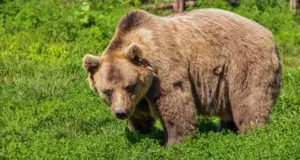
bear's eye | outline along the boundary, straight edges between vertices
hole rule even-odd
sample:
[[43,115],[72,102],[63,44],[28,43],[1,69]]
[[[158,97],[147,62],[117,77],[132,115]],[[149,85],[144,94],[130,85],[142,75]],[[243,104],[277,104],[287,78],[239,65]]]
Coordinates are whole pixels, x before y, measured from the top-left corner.
[[106,96],[111,97],[113,92],[113,89],[107,89],[103,91],[102,91]]
[[125,90],[129,93],[133,93],[135,91],[137,84],[135,83],[136,84],[132,84],[125,87]]

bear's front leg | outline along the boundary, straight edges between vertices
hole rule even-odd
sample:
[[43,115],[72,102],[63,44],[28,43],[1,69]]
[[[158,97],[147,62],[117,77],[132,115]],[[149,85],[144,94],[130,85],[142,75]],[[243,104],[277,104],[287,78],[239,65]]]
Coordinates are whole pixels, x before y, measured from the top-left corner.
[[132,132],[145,133],[149,133],[151,130],[154,124],[155,120],[151,114],[147,100],[144,97],[138,104],[136,107],[135,111],[132,116],[130,116],[128,120],[129,122],[129,128]]
[[168,91],[161,90],[161,93],[159,102],[158,109],[164,129],[165,135],[165,142],[167,146],[174,143],[178,143],[182,141],[184,136],[192,135],[195,129],[196,115],[196,110],[194,102],[192,95],[187,88],[183,87],[177,88],[176,87]]
[[132,118],[133,117],[129,118],[129,127],[130,131],[145,134],[150,132],[152,128],[154,123],[154,119],[152,118],[146,119]]

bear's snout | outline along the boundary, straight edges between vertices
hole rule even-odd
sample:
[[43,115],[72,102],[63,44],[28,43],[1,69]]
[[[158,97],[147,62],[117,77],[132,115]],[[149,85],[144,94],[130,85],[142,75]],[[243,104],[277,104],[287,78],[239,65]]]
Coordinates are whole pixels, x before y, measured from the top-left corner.
[[116,117],[120,119],[126,119],[127,117],[127,112],[123,109],[119,108],[121,109],[117,109],[115,112]]

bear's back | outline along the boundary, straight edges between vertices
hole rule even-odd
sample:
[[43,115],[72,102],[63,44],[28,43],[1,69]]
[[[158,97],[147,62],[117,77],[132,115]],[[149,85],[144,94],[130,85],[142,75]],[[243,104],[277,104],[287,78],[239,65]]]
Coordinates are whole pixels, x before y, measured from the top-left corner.
[[240,31],[251,33],[259,32],[263,32],[268,35],[272,35],[270,31],[261,25],[254,21],[241,16],[232,12],[227,11],[219,9],[197,9],[199,10],[194,10],[190,12],[186,12],[181,14],[178,14],[173,16],[165,17],[160,17],[163,19],[168,21],[172,21],[175,23],[184,23],[188,26],[194,27],[196,26],[192,26],[189,24],[194,24],[198,25],[196,27],[205,30],[206,25],[211,24],[215,26],[220,26],[227,27],[227,31],[231,31],[232,29],[236,29]]
[[[200,9],[189,12],[168,17],[160,17],[161,21],[155,27],[150,29],[154,30],[155,36],[158,37],[156,41],[162,46],[168,47],[169,46],[179,47],[175,50],[184,57],[190,55],[194,57],[205,56],[208,54],[215,54],[216,58],[223,56],[227,57],[230,56],[239,56],[242,50],[252,50],[249,54],[253,53],[252,51],[261,51],[254,54],[270,54],[270,48],[275,48],[275,42],[271,32],[266,28],[255,22],[231,12],[218,9]],[[206,55],[202,55],[201,53],[205,53]]]

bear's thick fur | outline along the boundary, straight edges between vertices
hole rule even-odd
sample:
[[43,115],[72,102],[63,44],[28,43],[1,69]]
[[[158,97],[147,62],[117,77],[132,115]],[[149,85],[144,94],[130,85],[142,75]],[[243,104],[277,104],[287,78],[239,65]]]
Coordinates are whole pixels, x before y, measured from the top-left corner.
[[220,120],[220,129],[229,129],[243,133],[254,127],[260,127],[268,121],[271,110],[279,94],[281,83],[281,63],[274,39],[271,32],[257,23],[230,12],[217,9],[201,9],[190,12],[168,17],[160,17],[138,10],[127,14],[120,21],[118,27],[113,38],[101,57],[86,55],[83,61],[84,67],[89,74],[90,85],[107,103],[113,115],[118,118],[129,120],[130,130],[145,133],[149,132],[155,121],[158,117],[163,125],[167,144],[180,142],[184,136],[191,135],[195,129],[196,114],[218,116]]

